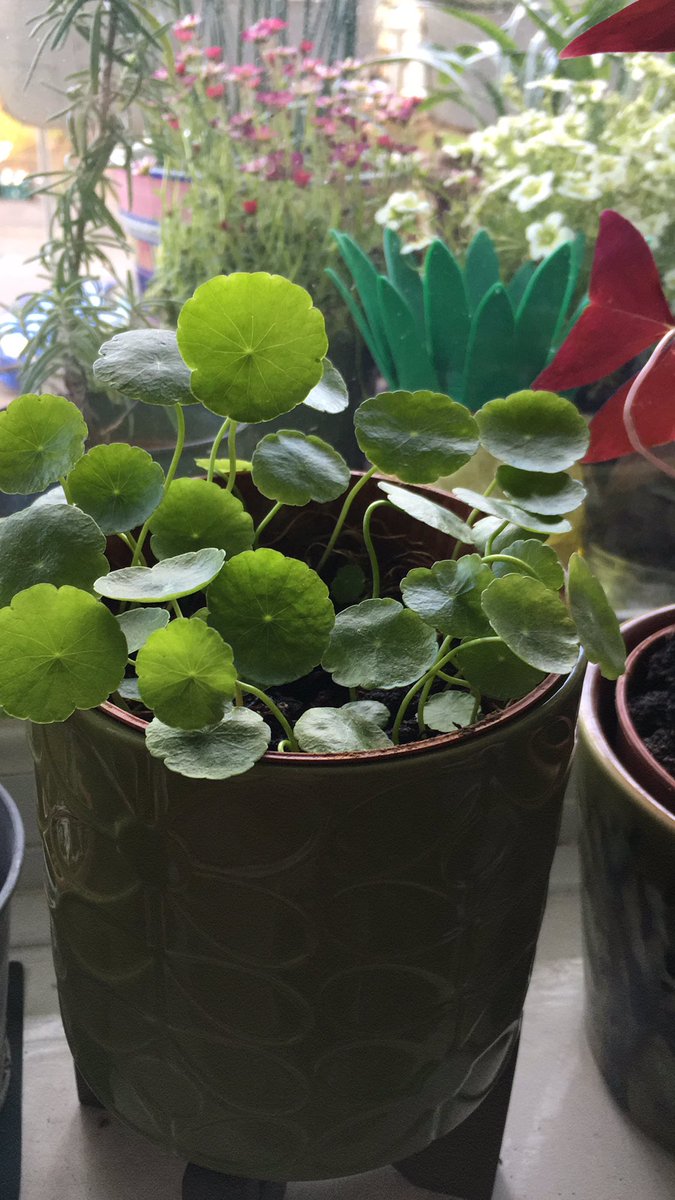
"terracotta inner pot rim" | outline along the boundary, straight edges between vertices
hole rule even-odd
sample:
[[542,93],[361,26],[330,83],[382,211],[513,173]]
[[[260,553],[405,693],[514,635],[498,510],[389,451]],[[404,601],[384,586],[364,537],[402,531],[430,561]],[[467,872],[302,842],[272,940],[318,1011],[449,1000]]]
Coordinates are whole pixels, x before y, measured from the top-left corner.
[[[606,771],[613,775],[618,786],[643,808],[650,817],[666,827],[671,834],[675,831],[675,813],[650,795],[625,767],[608,738],[600,715],[601,703],[601,688],[609,683],[601,677],[600,668],[595,664],[589,664],[582,691],[579,715],[579,726],[585,735],[588,748]],[[626,621],[621,627],[624,638],[630,638],[631,634],[637,634],[646,621],[658,621],[662,616],[667,623],[675,619],[675,606],[668,606]]]
[[[586,664],[584,655],[581,651],[576,667],[567,676],[549,675],[532,691],[506,709],[490,715],[469,728],[423,740],[383,749],[337,754],[318,754],[269,751],[260,759],[260,763],[288,764],[296,767],[313,766],[322,763],[342,766],[352,764],[373,764],[381,761],[433,754],[453,746],[467,746],[511,723],[518,718],[530,717],[563,689],[569,686]],[[98,711],[131,730],[143,733],[149,724],[146,720],[124,711],[109,701],[99,706]]]
[[649,749],[635,726],[628,701],[628,689],[631,682],[629,671],[650,648],[661,639],[675,634],[675,622],[667,627],[656,631],[636,645],[627,658],[625,674],[618,679],[616,687],[617,719],[623,730],[624,736],[630,739],[634,751],[644,761],[646,768],[654,773],[666,788],[671,788],[675,793],[675,778],[662,765]]

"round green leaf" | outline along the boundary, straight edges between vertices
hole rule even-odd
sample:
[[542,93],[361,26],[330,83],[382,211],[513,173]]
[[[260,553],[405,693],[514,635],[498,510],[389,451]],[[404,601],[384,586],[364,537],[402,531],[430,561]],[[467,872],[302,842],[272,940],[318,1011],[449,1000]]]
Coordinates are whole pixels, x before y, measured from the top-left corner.
[[[388,748],[394,745],[383,729],[381,723],[369,713],[369,702],[354,702],[339,708],[320,707],[306,710],[295,724],[294,731],[300,748],[307,753],[347,753]],[[384,709],[385,719],[389,720],[389,713],[385,706],[378,706]]]
[[38,506],[31,506],[0,521],[0,607],[10,603],[13,596],[37,583],[50,583],[56,586],[68,584],[90,592],[96,578],[109,568],[104,554],[106,539],[90,516],[67,504]]
[[423,675],[435,659],[437,651],[436,632],[416,614],[393,599],[370,599],[345,610],[337,616],[328,648],[322,660],[322,667],[332,675],[335,682],[345,687],[378,688],[389,689],[408,685]]
[[428,391],[381,393],[363,402],[355,412],[355,428],[358,444],[370,461],[385,473],[394,475],[408,483],[431,483],[443,475],[451,475],[468,461],[478,448],[478,430],[474,418],[468,409],[442,394]]
[[81,458],[68,476],[68,485],[73,503],[91,516],[106,534],[128,531],[143,523],[161,501],[164,484],[164,474],[160,465],[143,449],[123,443],[112,443],[94,447]]
[[593,574],[585,560],[575,552],[570,559],[568,573],[568,601],[581,644],[591,662],[599,664],[602,674],[609,680],[617,679],[625,669],[626,650],[618,620],[608,601],[601,584]]
[[548,535],[570,532],[571,524],[563,517],[545,517],[529,512],[509,502],[491,496],[487,497],[472,490],[458,487],[453,489],[454,495],[472,508],[487,513],[514,524],[522,530],[544,533]]
[[141,702],[140,690],[139,690],[137,677],[133,675],[122,680],[117,689],[117,694],[124,699]]
[[221,549],[209,548],[163,560],[150,568],[138,566],[119,569],[97,579],[94,584],[95,590],[102,596],[120,601],[161,603],[195,593],[207,587],[221,569],[225,555]]
[[579,643],[574,623],[570,617],[564,604],[555,593],[538,580],[522,575],[511,574],[496,580],[482,593],[482,604],[494,630],[513,652],[526,663],[546,672],[567,673],[573,669],[579,657]]
[[203,730],[185,731],[172,728],[155,719],[148,725],[146,732],[146,744],[151,755],[162,760],[167,768],[190,778],[226,779],[246,772],[264,755],[268,747],[271,734],[270,729],[258,714],[245,707],[229,709],[219,724]]
[[349,403],[349,398],[347,386],[342,376],[328,359],[323,359],[323,377],[305,399],[304,404],[318,411],[333,415],[345,410]]
[[[476,521],[472,528],[474,543],[482,554],[487,553],[487,543],[492,537],[492,553],[499,553],[507,551],[512,542],[522,540],[522,528],[510,522],[505,524],[503,517],[487,516]],[[547,532],[535,535],[532,540],[538,539],[545,540],[548,535]]]
[[322,378],[323,362],[328,346],[323,318],[304,289],[279,276],[259,272],[250,274],[238,273],[214,278],[197,289],[193,297],[182,308],[178,323],[178,345],[185,361],[192,370],[191,387],[195,396],[210,410],[238,421],[263,422],[286,413],[303,401]]
[[254,525],[251,517],[239,499],[216,484],[202,479],[183,478],[172,481],[164,499],[150,520],[152,551],[158,559],[165,559],[191,551],[214,547],[224,550],[229,558],[252,546],[254,535]]
[[473,530],[453,512],[427,498],[382,480],[378,485],[395,507],[417,520],[448,535],[455,540],[470,544],[474,541]]
[[240,677],[265,685],[286,683],[303,676],[319,663],[334,623],[334,611],[326,586],[316,573],[304,563],[267,548],[244,552],[228,562],[208,590],[209,623],[231,644]]
[[252,464],[253,480],[259,491],[268,498],[288,505],[301,506],[311,501],[322,503],[334,500],[346,490],[350,481],[350,470],[342,456],[321,438],[294,430],[281,430],[261,438],[254,451]]
[[[214,474],[225,479],[229,478],[230,470],[230,463],[229,458],[216,458],[214,466]],[[252,464],[249,460],[239,459],[237,457],[235,465],[237,476],[251,473],[252,468]],[[207,456],[206,458],[195,458],[195,464],[200,470],[208,471],[210,464],[210,460]]]
[[481,606],[481,592],[493,582],[494,577],[489,567],[483,564],[480,556],[473,554],[464,556],[457,561],[445,560],[436,563],[430,568],[415,568],[401,581],[401,590],[405,604],[431,625],[440,630],[444,634],[459,638],[466,637],[479,637],[489,632],[490,626]]
[[126,640],[116,620],[106,607],[86,592],[67,585],[57,588],[50,584],[38,584],[16,595],[10,607],[0,609],[0,704],[10,715],[42,723],[63,721],[77,709],[89,709],[103,702],[118,686],[124,675],[127,658]]
[[545,677],[545,673],[527,664],[514,654],[502,640],[491,642],[474,642],[458,648],[456,658],[458,667],[463,677],[483,695],[498,701],[505,701],[518,699],[532,691]]
[[330,586],[330,593],[336,604],[341,607],[357,603],[362,597],[366,588],[366,575],[362,568],[356,563],[345,563],[337,569]]
[[585,498],[586,490],[582,484],[564,472],[546,474],[541,472],[523,471],[516,467],[501,465],[497,471],[497,481],[501,489],[522,508],[541,515],[555,515],[568,513],[578,508]]
[[[534,539],[512,541],[503,552],[511,558],[518,559],[532,569],[541,582],[554,591],[559,591],[564,582],[564,572],[554,548]],[[494,576],[501,577],[512,573],[528,575],[527,571],[514,562],[493,562],[492,569]]]
[[138,654],[136,662],[139,687],[142,699],[163,723],[183,729],[202,729],[221,720],[227,703],[234,699],[236,679],[232,650],[216,631],[200,620],[178,619],[151,635]]
[[84,452],[84,443],[88,430],[79,409],[64,397],[47,394],[42,395],[26,394],[15,398],[4,412],[0,410],[0,491],[12,494],[31,494],[40,492],[69,472]]
[[170,618],[169,612],[162,608],[136,608],[117,615],[116,618],[125,636],[129,654],[136,652],[145,644],[151,634],[166,627]]
[[481,443],[497,458],[511,466],[526,470],[551,474],[567,469],[584,456],[590,437],[586,422],[573,403],[551,392],[526,390],[487,403],[476,414]]
[[443,733],[452,733],[471,724],[475,705],[474,696],[469,692],[454,688],[431,696],[427,701],[424,708],[424,722],[432,730]]
[[197,403],[190,387],[190,372],[179,352],[176,335],[173,330],[139,329],[116,334],[100,347],[98,359],[94,362],[93,371],[96,382],[104,388],[116,391],[134,400],[161,406],[186,405]]

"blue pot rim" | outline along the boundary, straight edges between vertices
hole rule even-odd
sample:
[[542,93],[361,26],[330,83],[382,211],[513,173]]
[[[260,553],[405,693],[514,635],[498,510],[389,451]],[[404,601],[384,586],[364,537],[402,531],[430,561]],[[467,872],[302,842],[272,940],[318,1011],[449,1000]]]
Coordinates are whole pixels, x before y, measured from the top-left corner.
[[0,889],[0,914],[4,911],[12,895],[17,883],[23,860],[25,841],[24,829],[18,809],[11,797],[4,787],[0,784],[0,803],[8,813],[14,839],[14,843],[8,873]]

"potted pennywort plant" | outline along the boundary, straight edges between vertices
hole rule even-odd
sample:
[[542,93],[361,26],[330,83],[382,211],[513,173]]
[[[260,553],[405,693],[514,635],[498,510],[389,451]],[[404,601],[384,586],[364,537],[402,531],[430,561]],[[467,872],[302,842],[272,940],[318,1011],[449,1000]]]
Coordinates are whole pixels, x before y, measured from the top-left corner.
[[[573,557],[566,576],[546,538],[564,528],[584,489],[566,473],[587,448],[587,426],[571,403],[553,394],[526,391],[488,401],[476,414],[439,391],[389,392],[365,400],[356,411],[355,432],[368,469],[353,474],[329,443],[289,428],[260,437],[250,465],[236,462],[237,423],[264,423],[307,403],[346,403],[327,363],[324,321],[304,290],[280,277],[259,273],[218,277],[200,287],[180,312],[177,335],[157,330],[118,334],[103,346],[96,370],[103,383],[176,411],[180,447],[184,405],[200,403],[223,418],[204,479],[173,479],[136,448],[116,444],[83,451],[86,429],[76,408],[58,396],[20,396],[0,418],[0,486],[34,493],[60,478],[66,501],[32,506],[1,526],[0,703],[13,715],[31,719],[63,1018],[85,1098],[95,1096],[129,1124],[189,1159],[184,1196],[196,1196],[211,1172],[224,1173],[218,1194],[283,1195],[284,1181],[355,1173],[392,1161],[415,1183],[484,1200],[491,1192],[505,1118],[521,1015],[558,827],[585,651],[613,679],[623,669],[623,645],[615,618],[582,557]],[[460,469],[483,444],[501,463],[486,493],[436,493],[425,486]],[[476,1109],[481,1136],[466,1145],[461,1123]],[[217,456],[227,437],[227,467]]]

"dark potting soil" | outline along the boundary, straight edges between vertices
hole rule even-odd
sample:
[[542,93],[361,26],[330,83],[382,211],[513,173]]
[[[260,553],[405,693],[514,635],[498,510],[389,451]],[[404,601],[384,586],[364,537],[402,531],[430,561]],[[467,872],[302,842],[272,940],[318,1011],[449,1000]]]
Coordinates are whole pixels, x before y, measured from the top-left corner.
[[645,669],[642,679],[636,682],[636,688],[628,697],[628,707],[636,730],[655,759],[675,778],[675,635],[671,635],[653,647],[646,660]]

